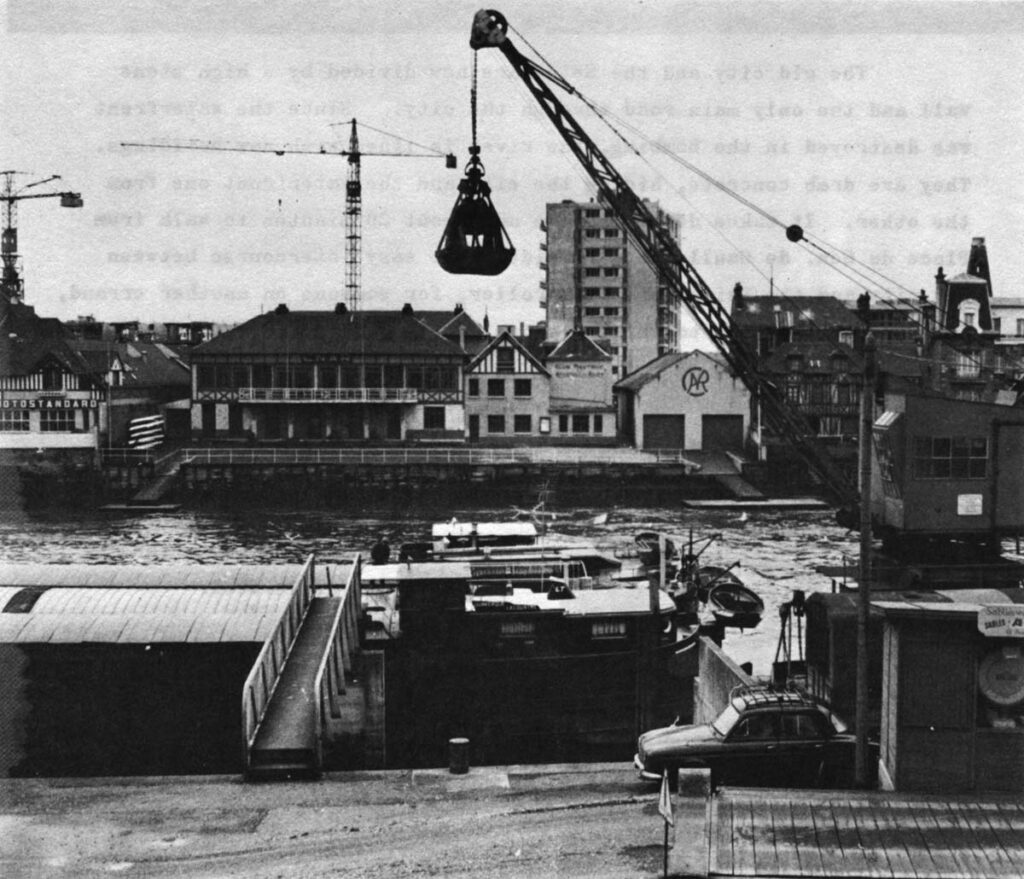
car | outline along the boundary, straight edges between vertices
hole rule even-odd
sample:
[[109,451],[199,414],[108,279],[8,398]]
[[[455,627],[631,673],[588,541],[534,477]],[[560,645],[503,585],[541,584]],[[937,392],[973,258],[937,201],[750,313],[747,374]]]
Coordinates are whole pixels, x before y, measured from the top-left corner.
[[711,724],[672,725],[648,731],[639,737],[634,763],[642,779],[659,781],[667,770],[674,781],[679,768],[710,768],[712,786],[835,787],[851,786],[854,778],[855,738],[841,719],[812,697],[797,690],[756,686],[738,688],[731,693],[727,706]]

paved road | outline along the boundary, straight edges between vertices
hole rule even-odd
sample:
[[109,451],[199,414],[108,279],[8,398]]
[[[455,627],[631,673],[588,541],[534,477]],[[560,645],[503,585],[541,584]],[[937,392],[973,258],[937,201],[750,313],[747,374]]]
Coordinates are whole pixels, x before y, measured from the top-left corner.
[[7,877],[326,877],[499,877],[507,879],[656,876],[661,874],[663,823],[656,810],[656,791],[638,781],[628,766],[473,768],[468,776],[452,776],[445,771],[393,772],[332,775],[319,782],[246,784],[232,778],[37,780],[0,780],[0,875]]

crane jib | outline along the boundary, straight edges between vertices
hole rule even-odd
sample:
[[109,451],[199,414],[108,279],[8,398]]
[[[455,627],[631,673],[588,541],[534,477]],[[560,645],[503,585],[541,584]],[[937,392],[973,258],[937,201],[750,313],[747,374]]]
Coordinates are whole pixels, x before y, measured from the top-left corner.
[[[651,267],[685,305],[735,373],[758,400],[770,426],[778,431],[816,474],[841,506],[854,504],[859,493],[829,457],[828,452],[810,438],[814,434],[801,413],[789,406],[775,385],[761,375],[759,361],[747,345],[732,318],[669,233],[552,91],[549,82],[556,82],[571,91],[570,85],[522,55],[507,36],[508,24],[504,16],[495,10],[480,10],[474,18],[470,42],[472,49],[496,47],[502,52],[615,213]],[[786,237],[803,236],[799,227],[789,227]]]

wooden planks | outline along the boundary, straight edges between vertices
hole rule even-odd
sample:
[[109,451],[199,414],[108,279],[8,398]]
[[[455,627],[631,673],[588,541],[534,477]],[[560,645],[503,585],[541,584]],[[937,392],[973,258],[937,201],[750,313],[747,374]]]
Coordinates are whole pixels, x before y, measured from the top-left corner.
[[820,877],[875,877],[902,879],[983,879],[999,877],[1024,877],[1024,803],[1006,798],[990,799],[945,798],[857,791],[839,792],[725,789],[714,796],[711,808],[711,876]]

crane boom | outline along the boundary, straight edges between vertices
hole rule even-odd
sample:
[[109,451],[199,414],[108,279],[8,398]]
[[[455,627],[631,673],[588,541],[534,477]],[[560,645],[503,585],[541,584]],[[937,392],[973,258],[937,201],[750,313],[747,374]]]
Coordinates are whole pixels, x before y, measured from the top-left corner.
[[474,20],[470,43],[474,50],[496,46],[507,59],[633,239],[650,266],[685,305],[735,373],[759,401],[771,426],[786,438],[803,460],[812,468],[841,507],[855,504],[858,492],[813,437],[806,420],[788,405],[776,386],[761,371],[757,358],[745,343],[733,319],[643,199],[639,197],[554,93],[549,83],[553,83],[569,92],[575,91],[564,79],[523,56],[507,36],[508,24],[502,13],[492,10],[480,10]]
[[278,156],[293,155],[317,155],[346,157],[349,164],[346,186],[345,226],[346,230],[345,265],[345,283],[349,310],[358,311],[361,304],[361,264],[362,260],[361,235],[362,192],[361,185],[361,160],[362,156],[432,158],[444,155],[447,168],[456,168],[455,154],[445,154],[435,151],[415,153],[409,152],[367,152],[360,150],[357,131],[357,121],[353,117],[348,150],[329,150],[322,146],[315,148],[258,146],[253,144],[228,144],[212,142],[197,143],[149,142],[122,142],[121,147],[269,154]]

